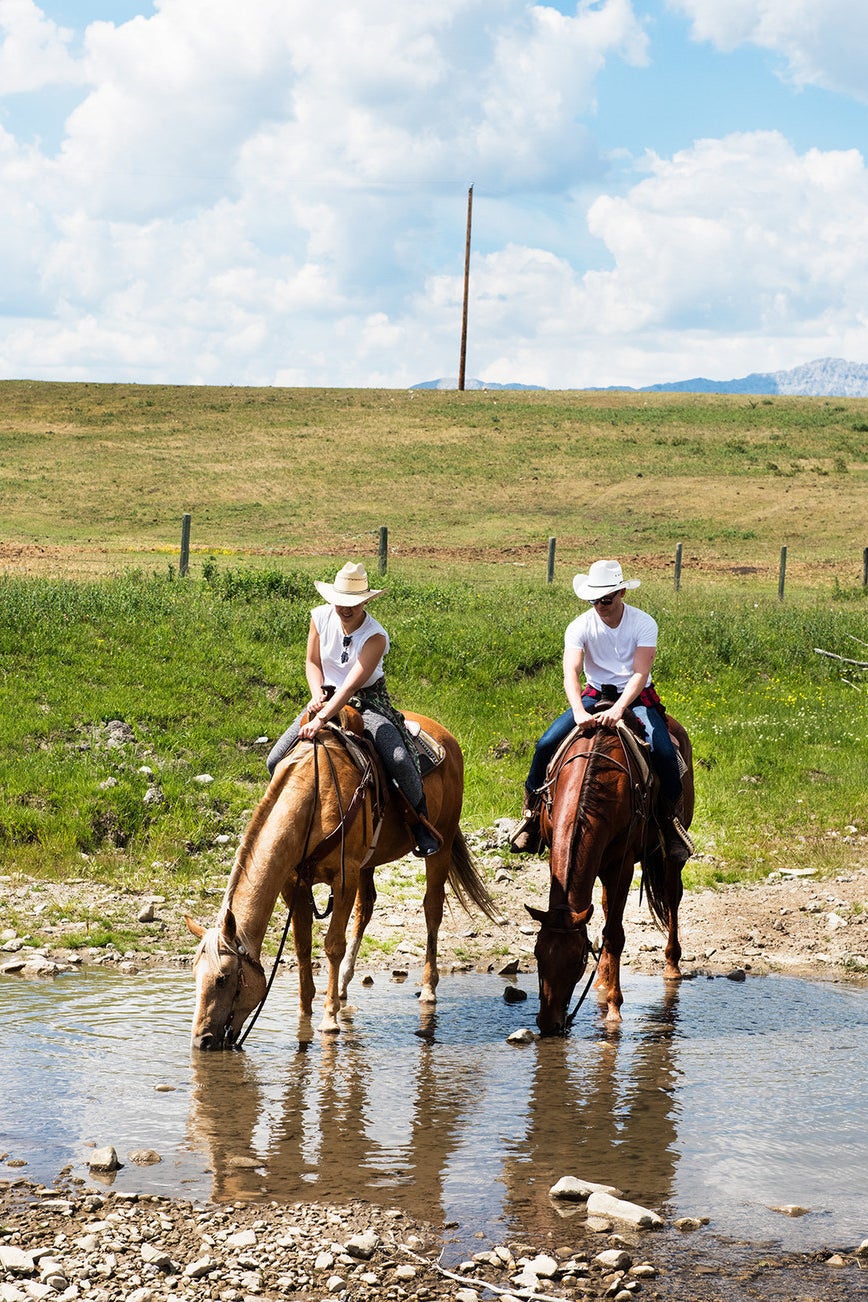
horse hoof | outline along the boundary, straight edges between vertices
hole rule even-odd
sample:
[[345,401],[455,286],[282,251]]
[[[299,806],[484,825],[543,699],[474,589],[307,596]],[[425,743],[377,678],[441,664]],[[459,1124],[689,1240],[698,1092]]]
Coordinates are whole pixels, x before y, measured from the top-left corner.
[[423,987],[420,992],[419,997],[419,1002],[422,1004],[436,1004],[436,993],[429,987]]
[[683,978],[682,974],[679,968],[675,967],[667,967],[664,973],[664,980],[671,981],[681,981]]

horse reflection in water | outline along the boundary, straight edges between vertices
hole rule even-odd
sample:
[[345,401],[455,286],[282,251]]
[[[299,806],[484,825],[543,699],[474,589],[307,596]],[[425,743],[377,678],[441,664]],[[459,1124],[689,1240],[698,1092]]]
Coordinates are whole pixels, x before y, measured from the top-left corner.
[[626,1198],[657,1210],[673,1198],[678,1151],[678,1111],[674,1093],[680,1077],[677,1054],[679,985],[666,983],[662,999],[640,1015],[635,1031],[598,1038],[562,1038],[539,1041],[528,1090],[527,1127],[505,1167],[507,1194],[504,1213],[511,1224],[540,1234],[552,1229],[555,1217],[584,1213],[583,1204],[554,1202],[547,1191],[564,1175],[618,1188]]
[[[338,1017],[375,902],[374,868],[408,855],[414,842],[394,797],[378,798],[384,787],[371,760],[360,766],[358,745],[330,725],[314,741],[301,741],[279,765],[241,841],[215,927],[207,929],[188,916],[187,927],[201,940],[194,963],[197,992],[191,1038],[194,1049],[233,1048],[245,1022],[263,1002],[268,988],[261,958],[263,940],[279,895],[289,906],[299,973],[299,1000],[302,1017],[311,1017],[315,990],[312,968],[313,884],[324,883],[330,888],[334,906],[323,945],[329,970],[319,1031],[338,1033]],[[441,748],[445,758],[423,779],[429,812],[442,840],[442,849],[425,859],[426,887],[423,905],[426,923],[426,950],[420,1003],[435,1004],[438,980],[437,949],[447,881],[463,907],[474,904],[492,919],[496,912],[459,827],[463,795],[463,755],[455,738],[436,721],[409,714]],[[361,720],[355,711],[343,710],[341,724],[361,732]],[[349,947],[345,934],[351,913],[355,922]]]
[[[607,1007],[607,1022],[620,1023],[623,998],[620,981],[620,962],[625,940],[623,917],[636,863],[643,863],[643,884],[653,916],[667,930],[665,979],[679,981],[681,949],[678,934],[678,910],[682,894],[681,867],[665,856],[657,837],[652,812],[653,784],[646,765],[622,722],[615,727],[577,728],[553,763],[550,784],[550,805],[542,811],[541,830],[551,849],[548,909],[527,908],[540,926],[535,948],[540,1000],[537,1022],[543,1035],[565,1035],[576,1012],[568,1013],[573,993],[587,966],[590,947],[587,925],[594,911],[593,892],[597,879],[601,884],[604,921],[596,986]],[[687,828],[693,813],[692,752],[686,730],[668,716],[669,730],[685,761],[681,818]]]
[[192,1056],[193,1086],[189,1119],[190,1146],[207,1156],[213,1180],[212,1198],[217,1202],[266,1199],[345,1202],[356,1199],[402,1207],[418,1219],[446,1219],[443,1190],[447,1165],[471,1122],[478,1097],[478,1075],[476,1063],[455,1064],[445,1054],[441,1062],[428,1037],[434,1035],[436,1012],[423,1013],[420,1033],[399,1056],[382,1043],[376,1051],[350,1036],[341,1041],[330,1036],[301,1044],[281,1083],[267,1082],[263,1069],[247,1055]]

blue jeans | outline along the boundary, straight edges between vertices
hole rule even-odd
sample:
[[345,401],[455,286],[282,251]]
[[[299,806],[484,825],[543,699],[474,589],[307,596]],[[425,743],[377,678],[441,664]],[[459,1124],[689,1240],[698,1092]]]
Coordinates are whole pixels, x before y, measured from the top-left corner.
[[[675,748],[668,731],[664,716],[657,709],[637,704],[630,708],[644,726],[664,798],[674,803],[681,795],[682,785]],[[526,782],[527,791],[538,791],[543,785],[548,764],[559,747],[575,726],[572,710],[568,709],[552,723],[537,743]],[[582,704],[590,712],[596,700],[591,697],[584,697]]]

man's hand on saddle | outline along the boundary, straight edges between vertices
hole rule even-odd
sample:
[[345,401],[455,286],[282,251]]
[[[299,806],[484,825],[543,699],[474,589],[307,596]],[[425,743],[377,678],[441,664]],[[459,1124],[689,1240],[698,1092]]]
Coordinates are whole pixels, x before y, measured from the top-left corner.
[[624,716],[625,708],[620,702],[615,702],[608,708],[591,715],[586,714],[583,720],[577,721],[595,728],[606,726],[615,727]]
[[596,720],[594,715],[590,714],[581,707],[574,707],[573,712],[574,723],[579,727],[592,727],[596,726]]

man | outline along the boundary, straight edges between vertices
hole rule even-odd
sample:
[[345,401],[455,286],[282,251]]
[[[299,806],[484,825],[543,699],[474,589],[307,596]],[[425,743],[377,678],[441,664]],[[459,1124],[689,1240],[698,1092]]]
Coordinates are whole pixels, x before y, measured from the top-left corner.
[[[692,842],[675,815],[682,788],[677,755],[666,724],[664,711],[652,682],[651,670],[656,654],[658,627],[652,616],[624,602],[625,591],[640,587],[639,579],[624,580],[620,562],[600,559],[591,565],[588,573],[575,575],[573,588],[578,597],[591,603],[589,609],[570,623],[566,630],[563,660],[564,687],[570,707],[551,725],[538,742],[525,785],[525,809],[510,845],[517,853],[536,853],[540,844],[540,793],[550,759],[575,726],[615,725],[630,708],[644,726],[661,787],[659,806],[668,858],[682,866],[693,852]],[[607,704],[594,714],[589,712],[602,697]]]

